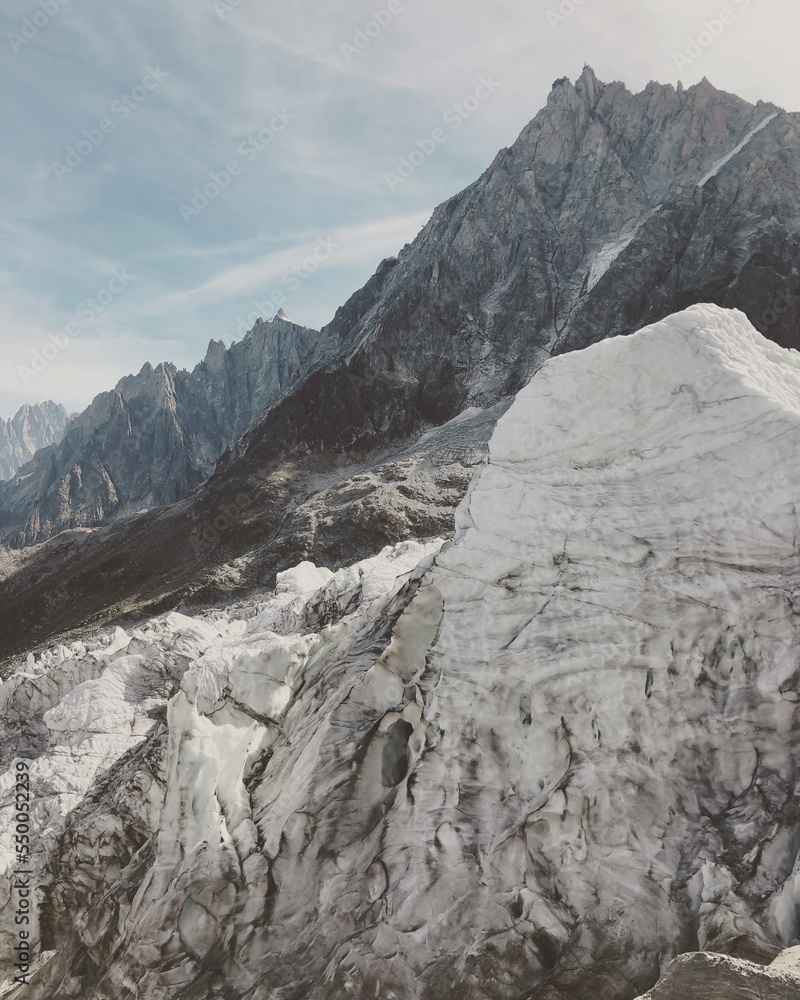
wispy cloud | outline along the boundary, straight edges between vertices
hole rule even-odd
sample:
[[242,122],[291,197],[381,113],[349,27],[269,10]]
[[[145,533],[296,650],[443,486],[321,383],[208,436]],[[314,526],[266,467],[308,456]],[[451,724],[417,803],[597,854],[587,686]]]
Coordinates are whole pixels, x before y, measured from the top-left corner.
[[215,301],[263,291],[272,284],[279,283],[291,268],[312,257],[321,239],[330,241],[336,247],[330,258],[329,267],[348,268],[355,264],[377,265],[382,257],[389,255],[388,247],[396,248],[413,239],[430,216],[429,210],[352,227],[342,227],[330,231],[308,232],[293,246],[266,254],[252,261],[226,270],[194,288],[171,296],[161,304]]

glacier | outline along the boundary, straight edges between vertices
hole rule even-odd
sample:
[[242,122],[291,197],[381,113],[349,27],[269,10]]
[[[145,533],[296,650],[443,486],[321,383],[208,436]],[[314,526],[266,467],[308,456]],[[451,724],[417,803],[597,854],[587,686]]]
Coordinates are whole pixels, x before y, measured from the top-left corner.
[[95,1000],[233,997],[249,1000],[333,1000],[371,997],[476,1000],[622,1000],[650,989],[675,955],[700,948],[765,963],[797,942],[800,899],[798,775],[798,445],[800,441],[800,355],[767,341],[739,311],[699,304],[645,329],[546,361],[499,420],[482,465],[457,511],[454,538],[409,541],[337,573],[305,562],[279,578],[276,593],[193,616],[174,614],[27,659],[0,689],[3,717],[0,825],[10,825],[9,777],[18,758],[31,760],[42,953],[30,985],[7,995],[34,1000],[63,995]]

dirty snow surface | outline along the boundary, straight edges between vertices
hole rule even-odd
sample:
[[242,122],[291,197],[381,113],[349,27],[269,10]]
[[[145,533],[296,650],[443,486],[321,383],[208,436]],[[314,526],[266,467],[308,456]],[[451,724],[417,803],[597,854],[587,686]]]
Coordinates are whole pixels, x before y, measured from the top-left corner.
[[671,957],[692,947],[725,951],[741,941],[766,960],[796,941],[800,880],[797,858],[798,691],[800,356],[764,340],[741,313],[700,304],[629,337],[615,338],[545,363],[496,425],[489,453],[458,510],[451,544],[409,542],[335,574],[305,563],[283,577],[270,598],[193,618],[172,614],[136,630],[33,658],[3,686],[3,842],[8,843],[10,774],[17,757],[31,760],[38,883],[50,925],[26,1000],[66,995],[91,999],[219,997],[271,1000],[392,998],[518,1000],[548,983],[569,1000],[630,997],[650,988]]

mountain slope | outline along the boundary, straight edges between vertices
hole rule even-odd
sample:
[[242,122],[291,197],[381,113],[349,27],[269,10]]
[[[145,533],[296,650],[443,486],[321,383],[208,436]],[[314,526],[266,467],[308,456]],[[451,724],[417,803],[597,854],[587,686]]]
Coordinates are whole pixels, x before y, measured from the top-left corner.
[[28,404],[23,405],[17,413],[7,421],[0,418],[0,480],[12,479],[18,469],[29,461],[37,450],[59,442],[63,437],[70,415],[63,405],[47,400],[32,406]]
[[226,350],[222,342],[211,341],[205,358],[191,373],[167,364],[145,365],[138,375],[123,378],[111,392],[100,394],[85,411],[73,419],[62,442],[38,455],[7,484],[0,484],[0,537],[11,546],[30,545],[66,528],[98,525],[116,514],[176,502],[211,474],[217,459],[290,384],[304,357],[317,341],[318,332],[277,317],[268,323],[260,322],[238,343]]
[[[71,536],[31,553],[3,583],[0,622],[5,652],[83,622],[108,620],[136,609],[175,606],[183,599],[211,600],[273,584],[275,572],[305,558],[353,560],[406,536],[424,537],[446,512],[433,490],[419,503],[390,504],[393,488],[382,475],[360,484],[372,465],[408,448],[419,435],[475,407],[489,412],[512,396],[547,357],[634,330],[697,301],[742,309],[761,332],[786,347],[800,344],[800,117],[717,91],[706,81],[685,91],[653,83],[634,96],[621,84],[601,84],[588,67],[577,82],[557,81],[546,106],[478,181],[439,208],[414,242],[389,261],[339,310],[293,384],[218,462],[214,475],[182,506],[93,537]],[[363,540],[353,531],[346,556],[338,544],[355,520],[344,503],[335,516],[320,516],[314,505],[328,489],[319,473],[332,470],[368,513]],[[474,422],[468,460],[451,463],[446,449],[439,465],[453,470],[452,482],[466,486],[472,461],[480,461],[493,421]],[[73,582],[55,617],[45,581],[52,575]],[[198,534],[209,541],[198,551]],[[99,584],[96,567],[107,567]]]
[[[241,441],[236,451],[275,455],[295,444],[320,447],[364,446],[373,440],[413,433],[428,422],[441,423],[469,405],[486,406],[517,390],[546,357],[632,330],[700,300],[742,309],[763,333],[784,346],[800,346],[798,307],[800,288],[800,117],[761,103],[753,106],[704,82],[684,92],[654,83],[634,96],[621,84],[601,84],[588,67],[576,84],[557,80],[546,107],[475,183],[439,207],[413,244],[383,266],[322,331],[313,369],[292,394]],[[705,175],[765,119],[769,122],[712,178],[699,186]]]
[[304,455],[235,480],[235,489],[204,487],[176,504],[119,521],[98,532],[86,529],[62,532],[42,545],[12,552],[0,566],[0,650],[2,656],[43,643],[52,635],[75,635],[87,618],[94,627],[107,621],[134,622],[146,615],[175,606],[183,599],[198,605],[274,586],[275,574],[306,558],[336,568],[409,538],[430,538],[451,530],[453,512],[468,486],[474,470],[486,457],[488,439],[497,418],[509,404],[500,402],[496,407],[471,413],[418,439],[363,453]]
[[[742,313],[697,305],[652,327],[547,361],[496,423],[489,456],[460,505],[452,545],[408,543],[337,575],[304,564],[279,580],[276,594],[194,618],[173,614],[134,631],[34,658],[2,687],[8,764],[24,740],[45,831],[33,865],[44,892],[42,945],[49,953],[23,994],[33,1000],[64,991],[91,1000],[227,996],[228,1000],[370,1000],[378,995],[436,1000],[627,1000],[651,987],[673,956],[699,947],[766,962],[797,941],[799,732],[797,447],[800,443],[800,358],[759,336]],[[64,768],[65,748],[78,805],[67,820],[43,792]],[[97,762],[101,738],[110,772],[93,785],[81,759]],[[14,817],[10,798],[1,821]]]

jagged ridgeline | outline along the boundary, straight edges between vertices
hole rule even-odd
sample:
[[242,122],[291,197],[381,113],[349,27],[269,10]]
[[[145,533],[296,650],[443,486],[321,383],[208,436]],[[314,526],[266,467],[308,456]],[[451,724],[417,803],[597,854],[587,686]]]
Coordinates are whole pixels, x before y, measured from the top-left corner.
[[0,534],[6,543],[16,547],[38,543],[67,528],[98,526],[117,516],[178,501],[213,473],[217,459],[288,387],[320,335],[318,331],[292,323],[282,313],[268,322],[259,321],[241,341],[226,349],[223,341],[210,341],[205,359],[191,371],[179,370],[172,364],[145,365],[139,373],[122,379],[113,390],[101,394],[59,434],[41,443],[55,445],[39,452],[8,483],[0,484]]
[[[305,377],[290,395],[301,409],[321,381],[323,412],[288,415],[287,436],[275,440],[276,451],[301,441],[329,446],[394,438],[451,418],[466,405],[492,403],[520,387],[545,357],[629,330],[699,300],[742,308],[763,333],[785,346],[797,346],[797,118],[769,105],[751,105],[704,82],[686,91],[656,84],[633,96],[620,84],[601,84],[588,67],[574,86],[565,78],[556,82],[547,106],[477,182],[438,208],[424,231],[345,305],[322,334],[280,320],[261,325],[230,351],[212,342],[206,361],[189,374],[164,364],[123,381],[75,420],[67,441],[0,492],[0,532],[9,545],[31,544],[65,528],[99,525],[117,513],[178,500],[210,475],[220,454],[291,387],[290,376],[300,368]],[[356,376],[363,404],[350,412],[342,395],[352,396]],[[265,422],[264,434],[274,438],[275,423]]]

